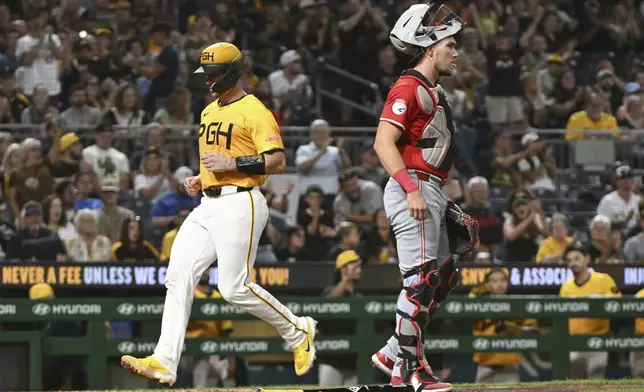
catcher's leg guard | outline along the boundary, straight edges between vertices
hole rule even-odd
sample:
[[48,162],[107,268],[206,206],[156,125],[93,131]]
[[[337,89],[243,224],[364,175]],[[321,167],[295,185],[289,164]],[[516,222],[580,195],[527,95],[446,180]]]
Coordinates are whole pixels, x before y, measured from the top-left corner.
[[439,283],[434,294],[433,302],[430,306],[430,312],[432,312],[440,303],[444,301],[451,290],[459,284],[459,277],[458,270],[455,266],[454,260],[450,257],[439,269]]
[[403,382],[409,382],[411,375],[418,371],[422,376],[422,380],[436,380],[424,359],[424,352],[423,343],[424,331],[429,320],[429,307],[434,301],[435,292],[440,282],[440,276],[436,260],[430,262],[411,270],[404,275],[404,295],[400,296],[398,301],[396,334],[398,341],[398,357],[397,366],[400,372],[400,376]]

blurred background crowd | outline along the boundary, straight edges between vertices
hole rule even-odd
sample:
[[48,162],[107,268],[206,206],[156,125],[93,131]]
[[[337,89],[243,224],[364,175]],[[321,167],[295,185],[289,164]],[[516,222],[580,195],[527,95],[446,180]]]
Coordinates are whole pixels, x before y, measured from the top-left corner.
[[[272,178],[263,188],[272,212],[258,249],[257,263],[334,262],[339,272],[335,294],[352,293],[363,269],[374,263],[396,263],[394,236],[382,208],[382,190],[387,178],[372,147],[374,131],[388,88],[411,61],[391,47],[387,35],[401,12],[417,0],[0,0],[0,190],[1,196],[0,247],[4,261],[36,261],[167,260],[177,230],[200,199],[186,196],[181,183],[199,169],[196,139],[201,110],[214,99],[199,75],[194,75],[202,48],[217,41],[233,42],[244,50],[245,71],[240,83],[269,107],[282,127],[290,173]],[[459,35],[458,73],[439,81],[452,108],[459,159],[445,185],[446,194],[480,222],[482,249],[461,261],[501,265],[508,262],[561,264],[564,248],[579,239],[593,263],[641,263],[644,259],[644,208],[640,172],[644,167],[640,128],[644,128],[644,2],[637,0],[436,0],[447,5],[468,24]]]

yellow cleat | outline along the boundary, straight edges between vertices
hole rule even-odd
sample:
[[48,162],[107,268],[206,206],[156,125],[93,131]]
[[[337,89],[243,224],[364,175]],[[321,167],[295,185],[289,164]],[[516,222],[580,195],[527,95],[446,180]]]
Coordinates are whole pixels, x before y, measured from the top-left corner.
[[311,369],[316,357],[316,350],[314,342],[317,331],[317,321],[316,321],[310,317],[304,317],[307,325],[307,333],[304,341],[294,349],[294,359],[295,371],[298,376],[304,375]]
[[121,364],[124,369],[133,374],[155,380],[159,383],[171,386],[176,382],[176,376],[172,374],[159,363],[154,357],[150,356],[143,358],[137,358],[127,355],[121,356]]

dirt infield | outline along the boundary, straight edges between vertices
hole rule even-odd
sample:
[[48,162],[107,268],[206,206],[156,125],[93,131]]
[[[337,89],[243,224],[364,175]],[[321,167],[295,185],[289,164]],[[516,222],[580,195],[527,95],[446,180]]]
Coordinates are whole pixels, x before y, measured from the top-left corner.
[[559,385],[534,385],[492,386],[469,386],[461,387],[455,386],[453,392],[489,392],[493,391],[500,392],[586,392],[644,392],[644,384],[636,385],[626,385],[622,386],[610,385],[570,385],[563,384]]

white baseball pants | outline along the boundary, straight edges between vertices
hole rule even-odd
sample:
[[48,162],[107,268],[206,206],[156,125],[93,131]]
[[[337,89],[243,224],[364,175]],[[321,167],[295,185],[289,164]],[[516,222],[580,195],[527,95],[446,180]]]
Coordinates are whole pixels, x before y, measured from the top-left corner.
[[225,300],[273,325],[292,349],[305,340],[306,321],[297,317],[265,290],[250,280],[250,272],[254,265],[259,238],[267,223],[269,210],[265,199],[257,187],[249,192],[237,192],[237,187],[225,186],[220,197],[215,198],[203,197],[200,205],[191,212],[181,227],[173,244],[165,283],[167,290],[160,337],[153,356],[168,370],[176,375],[185,337],[186,328],[189,320],[196,286],[202,274],[214,261],[218,260],[218,289]]

